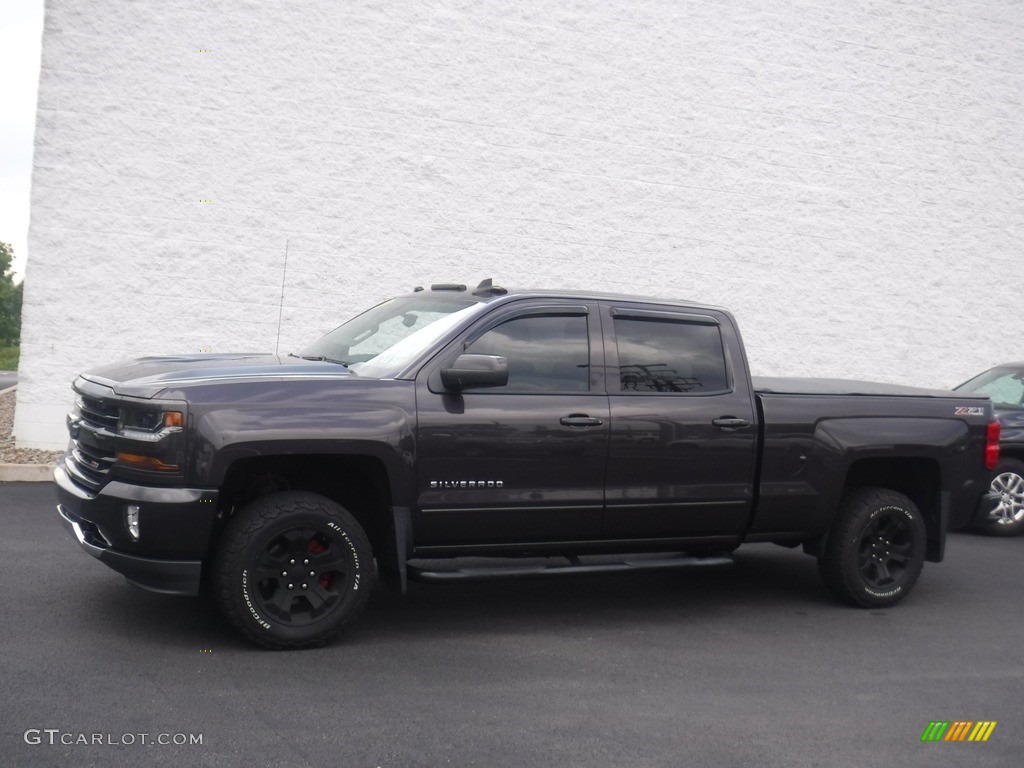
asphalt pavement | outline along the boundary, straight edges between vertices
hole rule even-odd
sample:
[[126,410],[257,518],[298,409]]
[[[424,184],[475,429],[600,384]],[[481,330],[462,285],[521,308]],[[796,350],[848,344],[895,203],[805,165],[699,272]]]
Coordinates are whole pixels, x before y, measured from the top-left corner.
[[15,385],[17,382],[17,372],[11,371],[0,371],[0,391],[1,391]]
[[[319,650],[274,653],[247,645],[221,623],[209,598],[172,598],[142,592],[81,551],[59,524],[49,484],[0,484],[0,580],[6,593],[0,631],[0,766],[400,766],[609,766],[1018,766],[1024,749],[1024,617],[1024,540],[953,534],[943,564],[927,564],[916,589],[897,607],[884,611],[851,609],[834,603],[818,580],[814,560],[796,551],[760,544],[741,549],[733,570],[582,576],[560,580],[414,585],[406,597],[379,591],[358,623],[337,643]],[[930,721],[997,721],[987,742],[921,742]]]

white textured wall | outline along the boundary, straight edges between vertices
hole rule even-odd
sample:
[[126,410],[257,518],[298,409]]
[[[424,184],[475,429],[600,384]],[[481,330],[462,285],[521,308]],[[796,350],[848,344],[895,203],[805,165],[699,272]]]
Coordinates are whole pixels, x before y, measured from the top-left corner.
[[858,377],[927,385],[952,385],[987,366],[1024,355],[1021,273],[1024,260],[1024,8],[1017,0],[680,1],[676,0],[342,2],[47,0],[16,435],[25,446],[61,446],[71,378],[90,365],[145,353],[274,349],[286,240],[289,247],[280,348],[291,350],[373,301],[424,282],[494,277],[500,283],[652,293],[726,305],[739,315],[755,373]]

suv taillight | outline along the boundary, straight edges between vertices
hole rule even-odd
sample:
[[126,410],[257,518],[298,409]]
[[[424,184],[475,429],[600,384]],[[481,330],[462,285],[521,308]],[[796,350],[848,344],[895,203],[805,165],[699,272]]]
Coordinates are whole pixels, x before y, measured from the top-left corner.
[[999,462],[1000,454],[1000,448],[999,443],[1001,431],[1001,425],[999,421],[995,420],[988,424],[987,428],[985,458],[985,467],[989,470],[994,470]]

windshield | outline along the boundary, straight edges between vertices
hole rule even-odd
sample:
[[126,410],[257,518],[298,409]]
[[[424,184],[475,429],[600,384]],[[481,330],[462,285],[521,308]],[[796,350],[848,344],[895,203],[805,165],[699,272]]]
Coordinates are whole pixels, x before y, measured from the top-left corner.
[[1024,410],[1024,369],[1016,368],[994,368],[957,387],[956,390],[990,396],[995,408],[1006,410]]
[[384,378],[395,376],[419,355],[432,346],[481,304],[465,299],[411,296],[391,299],[372,308],[340,326],[297,354],[300,357],[327,360],[344,364],[360,375]]

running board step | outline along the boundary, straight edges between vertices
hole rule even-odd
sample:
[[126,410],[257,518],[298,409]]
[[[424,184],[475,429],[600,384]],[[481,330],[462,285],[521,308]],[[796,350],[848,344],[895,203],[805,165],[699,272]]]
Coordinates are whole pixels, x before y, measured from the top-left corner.
[[562,565],[531,564],[517,565],[504,564],[491,566],[466,567],[447,570],[430,570],[411,565],[407,566],[408,579],[425,582],[441,582],[513,578],[520,577],[546,577],[581,574],[663,570],[699,567],[731,567],[735,561],[731,555],[704,557],[681,556],[663,559],[645,559],[606,563],[584,563],[577,561]]

